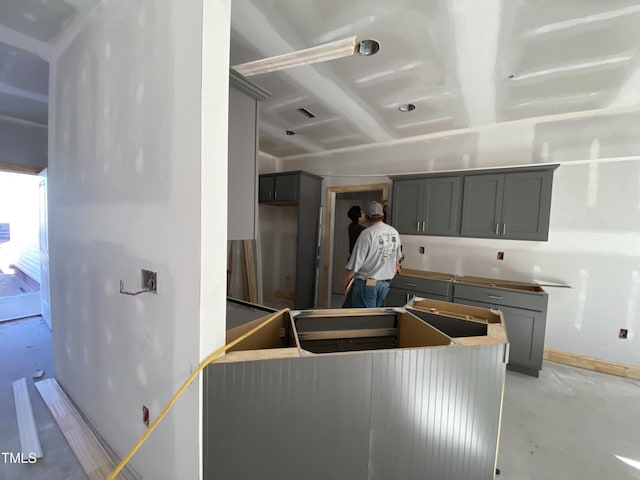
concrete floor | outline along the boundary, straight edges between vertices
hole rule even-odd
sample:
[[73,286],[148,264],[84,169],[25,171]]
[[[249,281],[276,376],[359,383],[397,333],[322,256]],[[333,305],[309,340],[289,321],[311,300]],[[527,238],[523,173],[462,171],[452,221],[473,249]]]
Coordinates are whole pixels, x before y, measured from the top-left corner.
[[[546,362],[538,379],[511,372],[507,373],[501,440],[498,465],[501,470],[498,480],[566,480],[640,479],[640,382]],[[73,480],[87,478],[33,385],[32,374],[39,369],[46,370],[45,378],[53,375],[51,347],[51,333],[42,319],[38,317],[0,324],[0,448],[0,452],[19,452],[19,442],[12,388],[12,381],[24,376],[27,380],[45,458],[32,465],[5,464],[0,456],[0,480]],[[619,459],[615,455],[637,462],[635,468]]]
[[13,395],[12,382],[22,377],[26,378],[44,457],[33,464],[17,464],[5,463],[3,456],[0,456],[0,480],[78,480],[87,478],[85,474],[35,387],[32,377],[37,370],[44,370],[45,374],[43,378],[50,378],[54,375],[51,342],[51,333],[41,316],[26,319],[1,323],[0,328],[0,452],[20,453],[20,443]]
[[0,272],[0,322],[40,315],[41,311],[41,304],[40,291],[30,286],[25,282],[16,274]]

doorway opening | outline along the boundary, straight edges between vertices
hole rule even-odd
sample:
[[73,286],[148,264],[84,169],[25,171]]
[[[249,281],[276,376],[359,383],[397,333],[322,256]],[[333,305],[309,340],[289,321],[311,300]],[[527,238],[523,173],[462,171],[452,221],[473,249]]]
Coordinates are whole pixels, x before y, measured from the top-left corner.
[[356,205],[363,207],[366,203],[374,200],[386,205],[389,187],[387,183],[371,184],[328,187],[326,198],[325,229],[323,241],[323,271],[322,294],[322,305],[328,308],[341,308],[344,299],[342,292],[342,279],[344,272],[344,267],[348,259],[348,226],[350,222],[347,213],[351,206]]
[[42,314],[41,282],[42,277],[41,256],[41,240],[47,236],[41,229],[42,218],[41,207],[46,201],[46,192],[43,197],[42,189],[43,177],[37,175],[11,172],[0,172],[0,322],[38,316]]

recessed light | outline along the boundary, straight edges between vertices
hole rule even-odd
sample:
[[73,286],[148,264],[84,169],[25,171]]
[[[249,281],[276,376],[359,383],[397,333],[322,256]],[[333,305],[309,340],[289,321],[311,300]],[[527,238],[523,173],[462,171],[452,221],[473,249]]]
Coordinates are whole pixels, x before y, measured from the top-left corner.
[[291,130],[286,130],[285,133],[290,136],[295,135],[295,132]]
[[380,50],[380,44],[375,40],[371,39],[367,39],[359,42],[356,46],[356,53],[363,56],[370,56],[375,54]]
[[410,112],[414,110],[415,110],[416,106],[414,104],[408,103],[410,104],[404,104],[399,106],[398,109],[402,112]]

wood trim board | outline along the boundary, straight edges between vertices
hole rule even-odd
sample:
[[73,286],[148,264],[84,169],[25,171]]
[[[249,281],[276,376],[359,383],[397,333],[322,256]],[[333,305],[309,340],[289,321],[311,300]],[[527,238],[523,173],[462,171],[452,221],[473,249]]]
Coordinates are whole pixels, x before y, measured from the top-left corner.
[[43,453],[33,413],[32,406],[27,386],[26,380],[24,377],[13,382],[13,390],[20,441],[23,458],[30,458],[34,453],[36,458],[43,458]]
[[596,358],[557,350],[545,347],[543,357],[545,360],[604,373],[637,380],[640,380],[640,366],[629,365],[600,359]]
[[[115,469],[115,465],[89,427],[77,411],[63,390],[55,379],[47,379],[36,383],[35,385],[82,467],[90,480],[104,480]],[[118,480],[127,480],[120,474],[114,478]]]

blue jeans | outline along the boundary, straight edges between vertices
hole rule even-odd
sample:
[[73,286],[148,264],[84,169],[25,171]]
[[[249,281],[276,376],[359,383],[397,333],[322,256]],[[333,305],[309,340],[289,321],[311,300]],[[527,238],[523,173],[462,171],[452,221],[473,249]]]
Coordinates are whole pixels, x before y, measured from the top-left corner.
[[353,283],[351,293],[351,306],[354,308],[375,308],[380,307],[389,289],[389,282],[383,281],[377,281],[375,286],[366,286],[364,280],[360,279],[356,279]]

